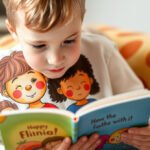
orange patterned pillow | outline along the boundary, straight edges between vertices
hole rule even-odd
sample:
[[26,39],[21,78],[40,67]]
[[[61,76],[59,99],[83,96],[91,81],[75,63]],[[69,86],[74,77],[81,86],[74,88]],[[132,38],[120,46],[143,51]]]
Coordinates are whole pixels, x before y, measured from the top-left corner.
[[142,81],[146,88],[150,89],[150,35],[148,34],[124,30],[113,27],[107,26],[91,26],[93,27],[89,27],[88,30],[98,33],[102,33],[104,34],[114,41],[118,47],[119,50],[122,55],[133,69],[137,75]]
[[10,35],[6,35],[1,38],[0,39],[0,51],[2,49],[3,50],[8,49],[16,45],[16,43]]

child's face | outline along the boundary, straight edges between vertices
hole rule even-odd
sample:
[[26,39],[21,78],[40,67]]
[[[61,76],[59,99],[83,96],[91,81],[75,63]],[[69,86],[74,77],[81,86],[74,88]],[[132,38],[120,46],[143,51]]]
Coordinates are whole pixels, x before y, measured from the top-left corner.
[[80,55],[80,41],[81,23],[82,25],[81,17],[77,16],[80,14],[78,14],[64,25],[58,25],[50,30],[46,32],[42,33],[40,32],[36,32],[27,28],[24,24],[24,14],[22,11],[18,11],[18,22],[19,22],[16,28],[16,35],[21,46],[24,54],[24,56],[28,64],[34,69],[42,73],[49,78],[58,78],[62,76],[69,68],[75,64],[78,59]]

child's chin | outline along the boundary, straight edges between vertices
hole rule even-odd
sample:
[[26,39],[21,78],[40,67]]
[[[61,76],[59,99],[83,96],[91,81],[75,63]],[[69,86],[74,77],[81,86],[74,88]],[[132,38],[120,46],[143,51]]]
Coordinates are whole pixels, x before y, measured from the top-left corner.
[[64,74],[64,73],[61,73],[52,75],[47,74],[43,74],[48,78],[50,79],[54,79],[61,78]]

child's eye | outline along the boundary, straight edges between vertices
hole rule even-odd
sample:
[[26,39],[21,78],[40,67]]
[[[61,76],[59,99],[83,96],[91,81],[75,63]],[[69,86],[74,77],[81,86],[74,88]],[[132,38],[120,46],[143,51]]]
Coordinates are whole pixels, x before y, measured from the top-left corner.
[[40,44],[42,45],[32,45],[34,48],[38,49],[45,48],[47,46],[44,44]]
[[75,39],[73,39],[69,40],[64,41],[64,43],[62,43],[66,45],[67,44],[71,44],[75,42]]

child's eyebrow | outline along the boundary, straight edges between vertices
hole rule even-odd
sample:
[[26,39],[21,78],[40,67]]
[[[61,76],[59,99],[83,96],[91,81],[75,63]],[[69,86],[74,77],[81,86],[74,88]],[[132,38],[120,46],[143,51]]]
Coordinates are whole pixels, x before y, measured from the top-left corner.
[[31,42],[26,42],[30,44],[30,43],[37,44],[42,44],[46,42],[44,41],[29,41]]
[[79,34],[79,32],[76,32],[74,33],[66,38],[66,39],[70,38]]
[[[30,44],[30,43],[35,44],[39,44],[39,45],[47,42],[45,41],[29,41],[31,42],[26,42]],[[81,32],[76,32],[72,34],[65,38],[66,39],[68,39],[74,36],[76,36]]]

